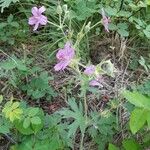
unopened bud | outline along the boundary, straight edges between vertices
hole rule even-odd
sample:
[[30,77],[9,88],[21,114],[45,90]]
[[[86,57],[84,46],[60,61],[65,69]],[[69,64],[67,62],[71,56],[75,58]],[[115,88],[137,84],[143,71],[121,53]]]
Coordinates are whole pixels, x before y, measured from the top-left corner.
[[86,25],[84,30],[86,31],[84,32],[89,32],[91,24],[91,22],[87,22],[89,23]]
[[62,13],[62,9],[60,5],[58,5],[57,8],[57,14],[61,15]]
[[65,13],[68,9],[68,6],[66,4],[62,6],[62,7]]

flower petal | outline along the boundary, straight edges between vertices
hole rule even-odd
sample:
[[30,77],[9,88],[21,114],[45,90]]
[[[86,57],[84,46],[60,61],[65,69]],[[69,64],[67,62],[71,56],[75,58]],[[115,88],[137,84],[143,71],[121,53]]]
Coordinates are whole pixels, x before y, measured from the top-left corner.
[[60,60],[64,59],[64,55],[65,55],[64,49],[59,49],[59,50],[56,55],[56,57],[59,61]]
[[103,8],[101,10],[102,14],[101,12],[102,16],[102,23],[105,29],[105,31],[109,32],[108,26],[111,21],[109,17],[107,17]]
[[65,58],[68,59],[72,59],[74,57],[75,53],[75,51],[72,46],[70,42],[69,41],[67,42],[66,43],[64,47],[65,53]]
[[33,25],[37,23],[37,19],[33,16],[29,18],[28,23],[29,25]]
[[47,9],[43,6],[38,9],[40,14],[41,14]]
[[103,85],[96,80],[91,80],[89,83],[90,86],[96,86],[103,87]]
[[33,7],[32,9],[32,13],[34,16],[38,16],[39,15],[38,12],[38,8],[37,7]]
[[29,18],[28,23],[29,25],[33,25],[36,24],[37,21],[34,16],[33,16]]
[[39,22],[37,22],[34,27],[33,31],[36,31],[37,30],[39,26]]
[[39,19],[39,23],[42,25],[46,25],[48,20],[47,21],[47,17],[43,15],[40,15]]
[[55,71],[58,71],[63,70],[68,66],[69,62],[67,61],[62,61],[58,63],[54,66]]
[[64,47],[64,49],[70,49],[71,45],[72,44],[68,41],[67,41]]
[[87,66],[85,70],[84,69],[84,73],[87,75],[91,75],[94,74],[95,70],[95,66],[93,65],[89,65],[91,66]]

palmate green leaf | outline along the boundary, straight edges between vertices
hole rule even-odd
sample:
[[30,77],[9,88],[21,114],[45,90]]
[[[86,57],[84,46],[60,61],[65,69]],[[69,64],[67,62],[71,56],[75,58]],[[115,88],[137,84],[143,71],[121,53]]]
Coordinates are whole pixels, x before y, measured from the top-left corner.
[[61,115],[62,115],[63,118],[72,118],[73,120],[73,121],[68,127],[69,131],[68,132],[68,137],[71,137],[69,136],[74,135],[77,129],[80,128],[80,129],[83,134],[87,126],[86,124],[86,120],[83,113],[83,107],[81,103],[79,104],[79,108],[78,106],[74,99],[70,99],[68,103],[71,109],[67,108],[64,109],[59,111],[58,113]]
[[150,97],[145,96],[143,95],[138,92],[134,91],[135,92],[126,91],[124,93],[123,91],[123,96],[131,103],[137,107],[139,107],[150,110]]
[[146,122],[147,118],[147,110],[138,108],[135,108],[134,111],[132,111],[129,124],[130,126],[131,131],[134,135],[139,129],[141,129]]
[[3,13],[4,8],[9,7],[9,6],[12,2],[15,3],[19,1],[20,0],[0,0],[0,3],[1,13]]

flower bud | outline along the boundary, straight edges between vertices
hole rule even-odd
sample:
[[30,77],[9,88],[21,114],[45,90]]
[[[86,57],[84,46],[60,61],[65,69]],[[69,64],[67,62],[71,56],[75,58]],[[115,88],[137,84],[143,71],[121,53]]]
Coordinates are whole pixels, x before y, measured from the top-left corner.
[[65,13],[68,9],[68,6],[66,4],[62,6],[62,7]]
[[60,5],[57,6],[57,11],[56,9],[57,14],[61,15],[62,13],[62,9]]
[[84,32],[89,32],[90,28],[91,22],[87,22],[89,23],[86,25],[84,30],[86,31]]

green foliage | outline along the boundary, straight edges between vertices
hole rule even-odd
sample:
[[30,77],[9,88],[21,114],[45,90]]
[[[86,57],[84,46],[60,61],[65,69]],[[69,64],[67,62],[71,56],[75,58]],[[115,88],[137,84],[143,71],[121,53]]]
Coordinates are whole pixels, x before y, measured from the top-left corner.
[[137,86],[137,90],[141,93],[145,95],[150,96],[150,91],[149,93],[150,89],[150,80],[148,80],[142,84]]
[[[57,149],[57,147],[62,148],[64,147],[64,149],[69,146],[69,147],[73,147],[72,139],[73,138],[68,136],[68,128],[67,123],[61,123],[62,119],[60,115],[55,113],[55,114],[50,115],[46,115],[45,118],[46,127],[48,127],[48,129],[47,129],[41,134],[45,136],[45,134],[47,138],[50,139],[51,143],[51,147]],[[40,139],[42,137],[40,133],[39,135]],[[54,144],[57,143],[59,144]]]
[[144,68],[148,73],[148,70],[150,66],[146,64],[146,63],[145,59],[141,56],[139,61],[140,65],[144,67]]
[[123,94],[126,99],[131,103],[134,105],[135,105],[136,108],[132,111],[129,124],[130,124],[130,128],[133,134],[135,134],[138,130],[142,128],[147,121],[149,127],[149,122],[150,106],[149,108],[150,104],[150,97],[145,96],[137,92],[133,92],[125,91]]
[[10,14],[7,19],[7,21],[0,23],[0,40],[3,42],[5,42],[11,45],[13,45],[15,42],[15,36],[17,36],[19,31],[19,23],[16,21],[14,21],[14,16],[11,14]]
[[49,139],[41,140],[43,141],[36,139],[33,138],[35,137],[28,137],[27,139],[26,137],[26,141],[25,139],[21,144],[17,145],[11,147],[12,150],[27,150],[25,149],[32,150],[39,150],[43,149],[44,150],[48,150],[52,148],[54,150],[56,150],[61,147],[58,147],[58,140],[57,142],[54,138],[53,141],[55,142],[51,143]]
[[150,110],[150,98],[141,94],[140,93],[135,91],[133,92],[125,91],[123,94],[126,99],[131,103],[137,107],[139,107],[145,109]]
[[21,118],[22,113],[23,113],[22,109],[20,107],[20,103],[18,102],[13,102],[12,100],[8,102],[7,102],[4,107],[2,111],[4,114],[6,118],[7,118],[12,122],[15,120],[20,120]]
[[129,149],[136,150],[142,150],[141,146],[133,139],[127,139],[122,142],[124,143],[122,143],[125,150],[131,150]]
[[90,17],[91,16],[95,13],[96,13],[96,12],[99,8],[99,6],[96,1],[87,1],[87,2],[83,0],[79,0],[75,1],[73,6],[72,7],[73,9],[72,14],[72,18],[75,18],[80,21],[86,20],[85,19]]
[[30,82],[27,84],[22,86],[22,90],[25,91],[27,91],[27,95],[32,96],[33,99],[38,99],[43,97],[47,95],[47,99],[50,100],[52,99],[50,98],[56,96],[56,94],[50,86],[49,84],[49,80],[52,80],[52,78],[48,76],[48,73],[47,72],[43,72],[37,77],[32,78]]
[[110,143],[109,144],[108,150],[119,150],[116,146]]
[[[11,84],[16,88],[20,87],[23,91],[27,91],[27,95],[32,97],[34,99],[39,99],[43,97],[46,97],[47,100],[51,100],[52,97],[56,96],[56,94],[52,88],[49,84],[49,81],[53,79],[52,77],[49,77],[47,72],[46,71],[41,73],[41,69],[38,67],[33,67],[29,66],[32,61],[33,60],[28,59],[24,60],[19,59],[15,57],[11,57],[13,58],[4,61],[0,63],[0,67],[5,70],[5,71],[6,77],[5,75],[3,76],[8,78],[10,83]],[[22,81],[26,80],[27,76],[28,77],[32,79],[28,80],[26,84]],[[35,76],[34,74],[36,73],[37,75]],[[7,77],[7,74],[8,75],[10,76]],[[39,74],[41,75],[38,75]]]
[[[122,145],[123,149],[126,150],[131,150],[129,149],[136,150],[142,150],[142,147],[133,139],[125,139],[124,141],[123,139]],[[109,150],[119,150],[119,148],[114,145],[110,143],[108,149]]]
[[128,37],[129,35],[128,27],[127,23],[119,23],[116,25],[112,23],[112,24],[109,25],[109,29],[115,31],[116,31],[123,37]]
[[[69,92],[69,97],[76,97],[77,101],[73,98],[68,98],[68,106],[53,114],[47,115],[43,110],[38,107],[32,107],[24,104],[29,99],[38,101],[32,103],[38,104],[39,100],[51,100],[57,95],[51,86],[49,81],[55,79],[46,71],[54,54],[53,50],[62,47],[62,43],[66,42],[66,40],[71,40],[76,50],[76,57],[73,63],[79,60],[83,62],[90,61],[88,52],[90,51],[91,39],[95,40],[95,31],[100,39],[112,38],[116,36],[128,38],[130,47],[133,41],[139,45],[147,45],[150,38],[150,17],[149,8],[150,4],[149,0],[141,1],[126,0],[122,1],[114,0],[112,1],[108,0],[104,1],[94,0],[65,0],[58,4],[55,0],[50,1],[44,0],[39,3],[38,1],[30,0],[23,1],[19,0],[0,0],[0,7],[2,13],[0,19],[0,44],[4,45],[4,49],[9,46],[11,48],[13,55],[11,55],[9,49],[5,52],[0,50],[5,56],[0,63],[0,77],[2,77],[2,84],[4,87],[0,96],[0,133],[7,135],[15,140],[14,146],[12,142],[11,150],[60,150],[74,149],[75,137],[81,137],[80,150],[82,150],[85,140],[89,139],[97,145],[99,150],[103,150],[107,148],[110,150],[118,150],[119,148],[112,144],[115,139],[113,135],[117,132],[120,132],[118,121],[118,105],[120,108],[120,102],[111,106],[106,104],[102,111],[92,109],[99,109],[88,105],[98,101],[103,102],[100,97],[101,93],[101,89],[89,87],[89,81],[92,78],[86,76],[81,73],[85,66],[81,65],[78,69],[79,75],[73,72],[73,78],[67,83],[57,90],[65,90],[67,85],[67,93],[60,93],[60,97],[66,100]],[[129,123],[130,129],[133,134],[137,133],[141,129],[150,128],[150,96],[149,91],[150,87],[149,81],[144,84],[137,87],[138,92],[132,92],[126,91],[122,94],[132,105],[134,108],[126,110],[131,114]],[[35,33],[28,25],[28,19],[31,14],[29,9],[35,6],[39,6],[43,4],[46,8],[45,14],[49,20],[50,26],[48,24],[43,28],[41,25]],[[125,150],[141,150],[146,145],[148,146],[150,139],[144,137],[142,148],[135,139],[123,139],[121,148]],[[137,48],[131,56],[132,62],[131,69],[136,70],[139,64],[145,69],[147,74],[149,71],[149,62],[143,57],[136,56]],[[110,60],[106,61],[102,64],[105,73],[111,77],[115,77],[115,69]],[[105,10],[106,16],[112,20],[109,26],[110,33],[103,32],[104,30],[101,9]],[[9,97],[10,91],[17,97],[21,97],[20,101],[14,100],[6,101],[3,96],[6,89],[6,97]],[[52,105],[48,102],[41,108],[49,110],[55,108],[55,101]],[[27,41],[29,48],[21,50],[16,47],[20,44],[25,45]],[[76,80],[80,84],[77,88],[76,96],[73,92],[73,87]],[[36,45],[43,44],[43,46],[32,49]],[[82,102],[83,97],[87,96],[87,99]],[[89,98],[96,97],[94,102]],[[4,11],[5,8],[10,6],[10,9]],[[102,88],[107,91],[107,85]],[[72,63],[69,67],[76,67]],[[37,63],[39,57],[41,57],[40,62]],[[82,55],[88,59],[81,58]],[[21,100],[27,97],[27,100]],[[50,53],[50,57],[46,55]],[[128,130],[125,125],[125,130]],[[139,40],[141,43],[136,42]],[[30,45],[32,50],[30,51]],[[88,149],[92,149],[90,146]]]
[[108,143],[108,142],[112,141],[113,137],[113,136],[117,130],[116,127],[116,123],[115,116],[110,113],[104,111],[102,114],[99,114],[99,112],[94,111],[96,112],[91,112],[90,117],[92,121],[91,123],[91,127],[89,127],[88,132],[95,142],[97,143],[99,150],[103,150]]
[[70,110],[69,108],[64,108],[64,109],[59,111],[58,113],[61,115],[62,115],[63,118],[72,118],[73,120],[74,121],[70,124],[68,126],[69,131],[68,132],[68,137],[72,136],[73,134],[74,136],[78,128],[80,129],[82,134],[84,134],[85,130],[87,126],[87,124],[86,119],[83,112],[83,107],[80,101],[79,106],[79,108],[76,102],[75,103],[75,99],[69,99],[68,104],[70,106]]
[[3,96],[1,94],[0,96],[0,104],[1,104],[3,100]]
[[44,122],[43,118],[44,116],[43,111],[38,108],[34,108],[30,107],[31,108],[26,108],[24,111],[23,116],[20,121],[17,121],[14,123],[17,130],[21,133],[25,135],[28,135],[39,132],[43,127]]
[[9,7],[9,6],[12,2],[15,3],[19,1],[20,0],[0,0],[0,3],[1,13],[3,13],[4,8]]
[[148,116],[147,115],[147,111],[143,109],[136,108],[132,111],[131,115],[129,125],[130,123],[130,128],[133,134],[135,134],[138,130],[142,128],[146,122]]
[[0,117],[0,134],[6,134],[10,133],[10,129],[11,129],[13,125],[8,121],[10,120],[8,120],[4,117]]

